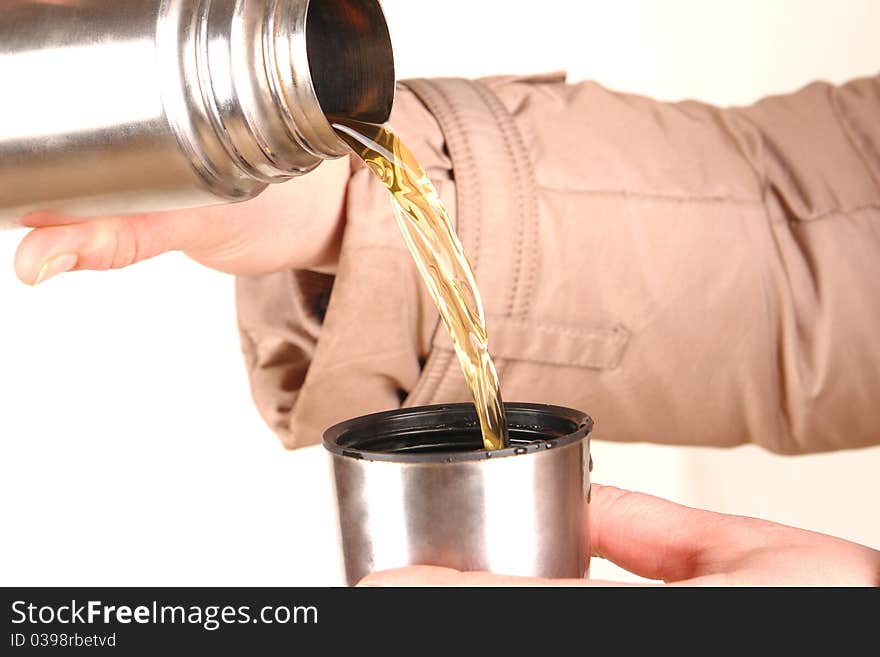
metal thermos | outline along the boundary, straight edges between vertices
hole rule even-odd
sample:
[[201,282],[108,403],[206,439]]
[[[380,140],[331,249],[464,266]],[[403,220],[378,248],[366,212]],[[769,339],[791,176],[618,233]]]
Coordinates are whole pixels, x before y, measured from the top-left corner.
[[394,65],[388,30],[378,1],[374,0],[6,0],[0,7],[0,228],[33,209],[51,209],[79,215],[123,213],[186,207],[253,198],[271,183],[283,182],[313,169],[324,159],[339,157],[349,152],[326,118],[333,114],[381,124],[389,118],[394,94]]
[[511,448],[497,451],[484,451],[475,409],[471,403],[396,410],[363,417],[333,427],[326,432],[323,445],[330,451],[335,482],[343,558],[348,583],[353,585],[372,572],[412,565],[438,565],[466,571],[488,571],[501,574],[555,578],[583,578],[589,571],[590,548],[588,508],[590,484],[588,443],[593,421],[582,412],[559,407],[530,404],[507,404]]

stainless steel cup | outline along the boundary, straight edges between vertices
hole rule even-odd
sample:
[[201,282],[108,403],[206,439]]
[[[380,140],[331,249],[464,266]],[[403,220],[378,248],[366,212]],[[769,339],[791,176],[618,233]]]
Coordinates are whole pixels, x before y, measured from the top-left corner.
[[502,574],[556,578],[582,578],[588,573],[590,549],[588,517],[589,489],[589,439],[593,421],[581,411],[552,406],[519,403],[506,405],[510,428],[511,448],[492,452],[483,450],[479,424],[472,403],[405,409],[361,417],[335,426],[325,433],[324,445],[332,457],[346,579],[351,586],[372,572],[411,565],[438,565],[466,571],[488,571]]
[[324,159],[339,157],[350,152],[325,117],[336,114],[381,124],[390,116],[395,84],[393,56],[387,27],[378,0],[2,0],[0,10],[0,229],[33,209],[56,209],[72,214],[124,213],[186,207],[253,198],[271,183],[283,182],[313,169]]

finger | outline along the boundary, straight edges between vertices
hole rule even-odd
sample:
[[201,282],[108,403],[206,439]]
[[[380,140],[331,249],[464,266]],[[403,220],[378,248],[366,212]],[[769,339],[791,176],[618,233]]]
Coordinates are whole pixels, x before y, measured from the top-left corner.
[[594,586],[642,586],[637,584],[624,584],[595,580],[534,578],[500,575],[483,572],[463,572],[453,569],[430,566],[415,566],[406,568],[396,569],[372,574],[363,579],[357,586],[362,587],[571,587]]
[[21,218],[22,225],[35,228],[23,241],[16,258],[16,271],[23,282],[32,284],[72,268],[104,270],[123,267],[168,251],[183,251],[202,264],[228,273],[257,275],[289,268],[317,268],[336,262],[344,225],[346,190],[351,167],[346,158],[323,163],[317,170],[285,185],[274,185],[255,198],[245,202],[149,214],[111,216],[86,220],[49,211],[36,212]]
[[[66,271],[77,270],[105,270],[122,268],[168,251],[184,250],[198,241],[204,221],[200,221],[200,210],[189,212],[186,221],[176,221],[173,213],[159,213],[131,216],[108,217],[72,224],[50,225],[34,229],[22,240],[15,257],[15,267],[18,277],[27,284],[37,284]],[[63,217],[51,218],[43,213],[35,222],[64,221]]]
[[731,520],[749,522],[750,520],[689,508],[659,498],[609,487],[594,485],[590,510],[590,529],[593,554],[611,561],[625,569],[644,578],[674,582],[712,574],[712,563],[716,562],[715,546],[725,545],[733,547],[727,528]]

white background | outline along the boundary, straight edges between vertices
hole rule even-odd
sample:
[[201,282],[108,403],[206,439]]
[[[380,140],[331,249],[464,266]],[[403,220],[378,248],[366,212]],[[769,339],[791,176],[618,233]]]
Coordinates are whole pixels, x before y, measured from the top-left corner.
[[[340,583],[330,483],[321,449],[285,453],[253,409],[239,352],[231,278],[202,268],[175,253],[121,272],[72,274],[33,290],[19,284],[12,273],[12,256],[20,234],[0,233],[0,585],[318,585]],[[400,77],[518,73],[566,69],[573,80],[591,77],[611,87],[671,99],[694,97],[722,104],[747,103],[764,94],[789,91],[817,78],[839,81],[880,71],[880,4],[872,0],[627,1],[385,0]],[[876,513],[880,449],[798,458],[774,457],[754,448],[724,451],[596,444],[597,480],[651,492],[697,506],[763,517],[832,533],[880,547],[880,520]],[[614,569],[595,562],[594,576],[614,576]]]

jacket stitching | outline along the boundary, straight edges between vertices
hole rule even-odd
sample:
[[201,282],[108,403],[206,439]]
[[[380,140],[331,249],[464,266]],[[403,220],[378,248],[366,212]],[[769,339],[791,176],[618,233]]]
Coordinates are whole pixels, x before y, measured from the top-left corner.
[[791,218],[785,220],[790,224],[806,224],[829,219],[840,216],[846,216],[869,210],[880,210],[880,203],[870,203],[843,209],[834,209],[822,212],[816,215],[805,218]]
[[629,330],[621,325],[616,325],[606,328],[597,328],[587,329],[562,326],[538,322],[517,320],[502,318],[502,321],[508,326],[527,329],[532,331],[577,337],[583,337],[587,338],[598,337],[611,337],[629,336]]
[[516,196],[517,218],[517,236],[515,244],[514,278],[506,303],[506,315],[520,315],[519,310],[521,295],[525,226],[529,219],[525,207],[524,189],[525,179],[521,169],[518,155],[512,146],[509,125],[510,118],[502,106],[501,112],[496,104],[498,100],[490,91],[478,82],[473,82],[472,86],[488,108],[498,128],[502,144],[507,155],[508,161],[511,165],[514,179],[513,186]]
[[[447,143],[451,150],[456,147],[461,148],[462,161],[453,162],[453,171],[467,169],[464,178],[476,179],[476,167],[470,142],[463,128],[461,117],[442,87],[430,79],[411,81],[411,87],[434,115],[440,125]],[[470,199],[475,199],[475,215],[477,220],[474,225],[474,254],[473,263],[476,268],[479,264],[481,240],[482,199],[479,187],[472,188],[465,183],[466,194],[461,192],[460,182],[457,182],[457,223],[460,234],[464,235],[464,217],[467,213],[462,210]],[[434,370],[438,372],[438,383],[431,392],[427,403],[434,402],[450,369],[454,363],[449,359],[444,363],[430,357],[419,383],[424,383],[423,388],[427,387],[429,378],[433,381]],[[451,129],[452,136],[446,132]]]
[[[512,157],[518,182],[517,189],[521,192],[520,196],[523,225],[522,240],[523,232],[528,231],[528,239],[520,244],[537,244],[539,213],[537,198],[537,182],[531,157],[518,125],[512,115],[494,92],[484,85],[476,83],[494,102],[500,113],[507,120],[502,124],[506,130],[505,146],[519,153],[521,157]],[[525,271],[524,279],[518,278],[519,299],[521,308],[513,309],[516,316],[528,316],[539,264],[539,252],[535,248],[524,251],[520,245],[520,254],[525,256],[523,260]]]
[[437,379],[436,384],[433,389],[428,403],[433,404],[437,403],[440,396],[443,391],[446,382],[455,363],[454,352],[450,350],[442,350],[441,352],[445,357],[445,366],[438,370],[440,374]]
[[565,188],[538,184],[538,190],[554,193],[568,193],[601,196],[608,196],[628,198],[639,200],[656,200],[674,202],[734,203],[741,204],[763,204],[763,199],[754,197],[744,197],[721,195],[716,196],[710,195],[680,195],[645,192],[638,192],[622,189],[605,189]]
[[[680,200],[693,202],[740,203],[753,203],[760,206],[768,229],[773,247],[776,251],[777,258],[781,258],[780,248],[772,229],[772,215],[768,202],[768,196],[771,192],[771,182],[766,170],[764,159],[765,137],[760,127],[748,116],[739,110],[729,110],[720,112],[721,124],[736,144],[743,158],[752,170],[761,193],[760,198],[755,200],[733,197],[685,198]],[[767,347],[771,355],[766,361],[767,377],[776,393],[777,403],[775,416],[777,429],[774,442],[777,449],[782,449],[783,444],[788,442],[788,414],[784,406],[785,388],[786,384],[783,379],[775,378],[773,369],[785,357],[778,342],[770,338],[773,334],[769,309],[773,307],[770,301],[770,290],[771,284],[765,271],[762,267],[760,275],[762,297],[767,305],[768,312],[764,314],[765,323],[768,339]],[[748,147],[749,130],[755,139],[754,150]],[[742,129],[732,124],[737,120],[743,123]],[[751,436],[749,442],[758,442]]]
[[[461,147],[463,158],[467,168],[466,179],[477,180],[477,169],[472,146],[465,130],[463,120],[458,110],[443,87],[430,80],[426,80],[426,85],[436,93],[442,103],[432,102],[432,111],[448,116],[448,121],[443,121],[439,115],[441,125],[447,125],[451,124],[454,129],[453,140],[447,136],[447,141],[456,141],[456,145]],[[473,262],[475,268],[479,268],[482,242],[481,228],[483,215],[482,208],[482,195],[478,185],[471,185],[465,183],[467,194],[456,194],[461,198],[473,198],[475,220],[473,224]],[[459,216],[458,221],[460,231],[464,226],[464,216]],[[456,184],[460,191],[461,185],[461,178],[456,175]],[[453,163],[454,171],[457,163]]]
[[[441,125],[448,125],[450,121],[454,130],[451,140],[447,135],[447,142],[454,140],[461,149],[466,167],[465,179],[476,180],[477,168],[470,140],[464,129],[463,120],[458,110],[442,86],[430,80],[425,83],[436,92],[442,103],[435,103],[435,109],[442,109],[444,114],[448,114],[448,122],[441,120]],[[459,231],[464,227],[466,212],[464,208],[468,207],[467,201],[472,200],[474,220],[473,225],[473,265],[477,270],[481,259],[482,199],[482,193],[478,185],[471,185],[465,182],[465,193],[461,193],[461,178],[456,175],[457,195],[459,207],[462,211],[458,213]],[[454,359],[448,358],[446,364],[431,397],[431,403],[435,403],[454,364]],[[456,163],[453,163],[453,172],[456,168]]]

